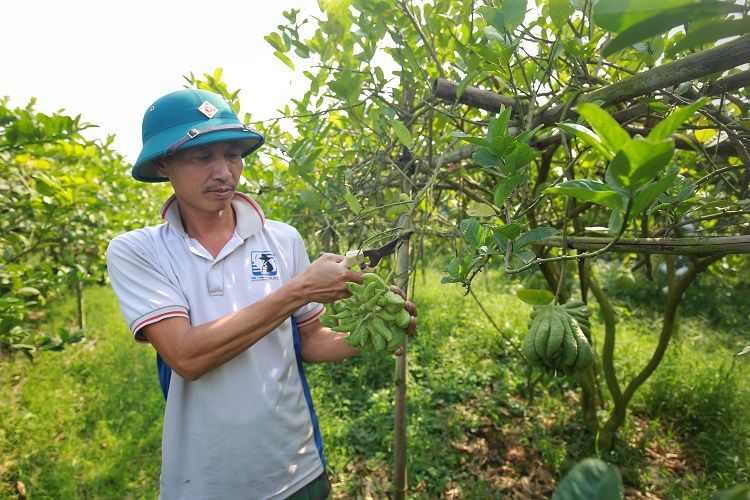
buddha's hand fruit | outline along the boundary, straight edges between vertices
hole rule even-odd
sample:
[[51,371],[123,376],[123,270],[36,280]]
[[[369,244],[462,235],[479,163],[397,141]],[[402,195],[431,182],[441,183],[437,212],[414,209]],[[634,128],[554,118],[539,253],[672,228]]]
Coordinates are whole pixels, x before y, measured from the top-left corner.
[[543,306],[536,306],[532,312],[529,327],[529,331],[524,340],[523,352],[529,363],[534,366],[544,367],[556,371],[563,371],[566,375],[587,370],[593,365],[594,357],[593,350],[587,338],[590,333],[590,323],[591,309],[580,301],[571,301],[563,305],[548,304]]
[[405,300],[391,289],[376,273],[366,273],[362,275],[363,285],[347,282],[347,287],[353,296],[334,302],[337,314],[330,316],[339,320],[340,324],[331,328],[336,331],[351,333],[345,340],[347,344],[358,349],[362,352],[376,351],[391,354],[403,345],[412,316],[405,308]]
[[633,273],[628,268],[623,268],[618,271],[615,278],[615,284],[620,288],[629,288],[635,286],[637,281]]

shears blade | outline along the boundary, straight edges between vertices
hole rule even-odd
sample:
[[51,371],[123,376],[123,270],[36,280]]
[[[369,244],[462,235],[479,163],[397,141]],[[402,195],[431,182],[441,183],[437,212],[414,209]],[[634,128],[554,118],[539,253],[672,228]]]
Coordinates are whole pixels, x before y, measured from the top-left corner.
[[[410,230],[401,234],[381,247],[363,250],[354,250],[347,253],[344,261],[342,264],[346,267],[350,267],[358,263],[360,270],[370,272],[383,258],[393,253],[404,241],[408,241],[413,231]],[[366,258],[369,262],[364,262]]]

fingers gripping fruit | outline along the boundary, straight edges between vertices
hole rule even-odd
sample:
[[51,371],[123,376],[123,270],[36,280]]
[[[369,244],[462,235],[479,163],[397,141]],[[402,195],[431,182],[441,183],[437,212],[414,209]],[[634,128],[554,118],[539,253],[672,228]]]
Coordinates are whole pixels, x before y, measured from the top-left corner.
[[347,287],[352,294],[349,298],[339,300],[333,303],[338,313],[330,317],[340,320],[340,324],[331,329],[341,332],[351,332],[345,340],[348,345],[358,348],[362,352],[376,351],[390,354],[403,345],[406,334],[406,330],[411,320],[411,315],[404,307],[405,301],[402,297],[390,290],[387,284],[375,273],[366,273],[362,275],[363,281],[362,285],[351,282],[347,283]]
[[594,357],[593,351],[587,337],[590,332],[590,318],[592,310],[581,301],[571,301],[563,305],[557,305],[551,304],[535,307],[531,314],[531,320],[528,333],[524,339],[523,350],[525,356],[531,365],[543,367],[568,374],[589,369],[593,363]]

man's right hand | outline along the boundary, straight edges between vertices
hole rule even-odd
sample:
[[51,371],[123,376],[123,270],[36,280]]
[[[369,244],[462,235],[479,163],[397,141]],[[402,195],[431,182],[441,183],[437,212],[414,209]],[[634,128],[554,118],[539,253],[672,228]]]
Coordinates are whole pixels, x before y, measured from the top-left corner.
[[347,268],[341,264],[344,260],[344,256],[330,253],[325,253],[316,260],[296,278],[302,280],[304,291],[310,302],[315,302],[327,304],[351,295],[346,286],[347,282],[351,281],[361,284],[362,280],[361,273]]

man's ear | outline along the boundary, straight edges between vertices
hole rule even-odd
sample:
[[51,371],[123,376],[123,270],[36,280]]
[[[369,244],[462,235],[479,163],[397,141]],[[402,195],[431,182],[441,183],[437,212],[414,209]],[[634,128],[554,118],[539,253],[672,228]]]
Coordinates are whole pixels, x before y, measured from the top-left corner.
[[165,162],[163,158],[158,158],[153,160],[152,159],[152,163],[154,167],[154,168],[159,175],[163,177],[168,178],[167,170]]

